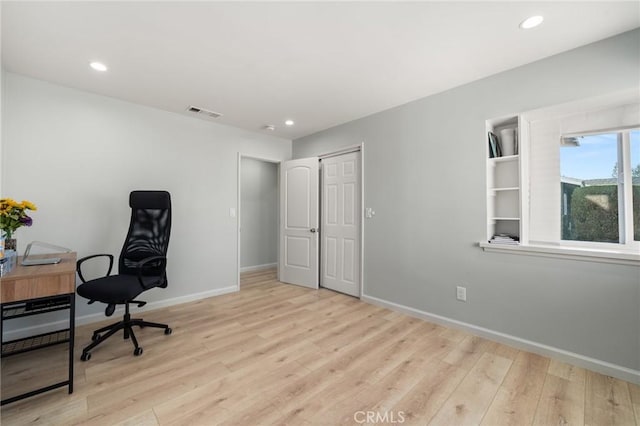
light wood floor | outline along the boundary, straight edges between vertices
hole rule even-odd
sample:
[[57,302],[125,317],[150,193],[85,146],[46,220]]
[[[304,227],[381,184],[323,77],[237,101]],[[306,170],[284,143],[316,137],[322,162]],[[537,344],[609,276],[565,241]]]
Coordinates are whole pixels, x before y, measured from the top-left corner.
[[[444,425],[638,425],[640,421],[640,387],[636,385],[492,342],[466,333],[418,320],[326,290],[315,291],[276,282],[273,270],[244,274],[240,292],[145,313],[144,319],[169,323],[175,332],[167,337],[160,330],[144,329],[137,333],[145,354],[134,358],[130,342],[114,337],[93,351],[90,362],[76,362],[75,391],[71,396],[64,390],[58,390],[2,407],[2,425],[42,424],[141,425],[326,425],[359,424],[368,417],[379,424]],[[56,373],[61,381],[65,375],[64,351],[58,349],[43,361],[41,353],[3,359],[3,395]],[[77,359],[95,324],[78,328]]]

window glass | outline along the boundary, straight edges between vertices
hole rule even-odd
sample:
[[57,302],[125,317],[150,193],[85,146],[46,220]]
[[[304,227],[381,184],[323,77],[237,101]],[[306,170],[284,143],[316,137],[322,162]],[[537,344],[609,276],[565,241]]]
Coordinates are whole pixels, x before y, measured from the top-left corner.
[[618,187],[617,182],[618,164],[618,133],[611,133],[569,138],[563,138],[560,151],[561,191],[562,240],[619,243],[618,204]]
[[632,184],[633,186],[632,195],[634,234],[634,241],[640,241],[640,130],[635,130],[630,132],[630,158],[631,162]]

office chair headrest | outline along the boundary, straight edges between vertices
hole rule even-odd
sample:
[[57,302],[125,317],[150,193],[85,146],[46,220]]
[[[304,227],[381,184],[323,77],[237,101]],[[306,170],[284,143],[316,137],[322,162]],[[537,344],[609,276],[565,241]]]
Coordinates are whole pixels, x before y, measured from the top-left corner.
[[130,199],[129,203],[131,208],[144,209],[169,209],[171,206],[170,194],[166,191],[132,191],[130,194]]

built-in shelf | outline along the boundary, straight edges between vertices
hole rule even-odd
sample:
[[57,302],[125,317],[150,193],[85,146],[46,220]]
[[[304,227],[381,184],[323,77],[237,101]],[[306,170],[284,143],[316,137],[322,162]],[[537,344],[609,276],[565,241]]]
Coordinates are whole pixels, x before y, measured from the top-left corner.
[[[486,186],[487,208],[487,242],[497,235],[508,235],[513,237],[515,241],[522,241],[523,229],[522,220],[522,170],[520,150],[521,128],[520,117],[516,116],[503,117],[486,121],[486,136],[484,142],[487,149],[486,154],[486,167],[487,179]],[[489,139],[489,133],[495,135],[494,139],[500,146],[500,152],[506,152],[511,153],[515,151],[514,155],[491,157],[492,143]],[[512,244],[503,244],[502,246],[512,246]]]

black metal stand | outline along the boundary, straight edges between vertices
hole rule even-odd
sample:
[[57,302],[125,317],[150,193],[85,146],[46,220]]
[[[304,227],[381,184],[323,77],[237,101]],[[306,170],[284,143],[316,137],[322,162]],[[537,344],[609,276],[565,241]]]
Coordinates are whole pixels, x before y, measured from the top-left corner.
[[[69,395],[73,392],[73,354],[75,334],[75,293],[59,295],[17,302],[10,302],[1,304],[0,329],[1,357],[6,357],[59,344],[68,343],[69,353],[68,380],[57,383],[2,400],[0,405],[4,405],[54,389],[67,386]],[[69,328],[6,342],[2,341],[3,325],[5,320],[41,314],[65,309],[69,309]]]

